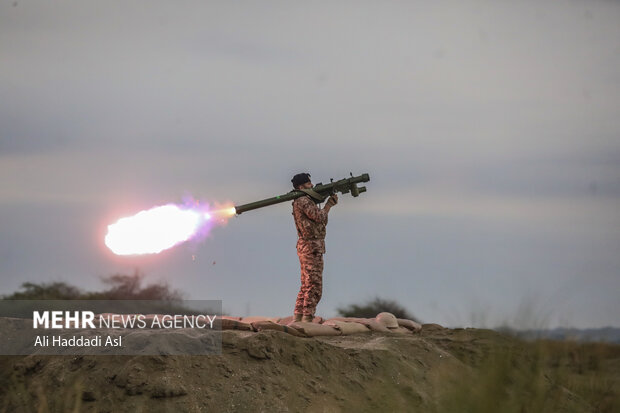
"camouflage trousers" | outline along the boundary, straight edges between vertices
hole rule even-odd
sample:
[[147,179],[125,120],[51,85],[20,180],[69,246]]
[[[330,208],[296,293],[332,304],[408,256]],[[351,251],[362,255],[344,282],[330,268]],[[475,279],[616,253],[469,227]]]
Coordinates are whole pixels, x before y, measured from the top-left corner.
[[318,304],[322,295],[322,282],[324,243],[324,240],[311,240],[309,241],[299,240],[297,246],[297,250],[300,262],[301,272],[301,286],[297,298],[294,311],[295,314],[310,315],[314,315]]

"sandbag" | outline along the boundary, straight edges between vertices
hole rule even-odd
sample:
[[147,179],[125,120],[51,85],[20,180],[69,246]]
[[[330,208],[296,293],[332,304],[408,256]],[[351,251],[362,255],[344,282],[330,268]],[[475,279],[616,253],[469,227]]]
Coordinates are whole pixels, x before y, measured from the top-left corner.
[[259,331],[272,330],[284,332],[292,335],[301,337],[305,335],[296,329],[285,325],[281,325],[270,321],[257,321],[257,322],[250,323],[255,331]]
[[283,326],[284,328],[284,332],[285,332],[294,336],[301,337],[306,337],[305,333],[302,332],[292,327],[288,326]]
[[400,327],[400,326],[396,328],[390,328],[389,331],[393,333],[400,334],[413,334],[414,332],[404,327]]
[[301,322],[292,322],[289,326],[301,332],[307,336],[313,337],[314,336],[332,336],[339,335],[342,333],[340,331],[331,326],[322,324],[315,323]]
[[422,329],[422,325],[412,320],[404,319],[397,319],[398,323],[400,327],[403,327],[415,332],[419,331]]
[[278,317],[273,317],[253,316],[248,316],[250,317],[245,317],[240,320],[240,321],[251,324],[255,322],[266,321],[270,321],[277,324],[280,318]]
[[[280,318],[277,322],[278,324],[287,325],[294,321],[294,316],[286,316],[288,317]],[[319,316],[315,316],[312,322],[315,323],[321,324],[325,321],[324,320],[323,318]]]
[[365,319],[361,318],[357,322],[364,325],[373,331],[384,332],[390,332],[390,329],[386,327],[382,324],[378,322],[374,319]]
[[388,332],[391,330],[386,327],[374,319],[361,318],[351,317],[335,317],[326,321],[339,321],[352,322],[359,323],[364,325],[373,331],[384,332]]
[[335,321],[354,322],[358,322],[361,320],[368,320],[364,318],[350,317],[334,317],[324,321]]
[[278,324],[285,325],[287,325],[294,321],[294,316],[286,316],[288,317],[281,318],[279,319]]
[[361,323],[353,322],[349,322],[334,320],[327,320],[322,324],[332,326],[337,329],[340,330],[342,335],[347,335],[361,333],[366,333],[372,331],[367,327]]
[[249,331],[253,331],[252,325],[248,323],[243,323],[245,322],[230,319],[226,318],[217,318],[214,322],[214,328],[221,328],[221,330],[236,330]]
[[380,312],[375,318],[375,320],[390,329],[395,329],[399,327],[397,320],[397,319],[392,313],[386,312]]

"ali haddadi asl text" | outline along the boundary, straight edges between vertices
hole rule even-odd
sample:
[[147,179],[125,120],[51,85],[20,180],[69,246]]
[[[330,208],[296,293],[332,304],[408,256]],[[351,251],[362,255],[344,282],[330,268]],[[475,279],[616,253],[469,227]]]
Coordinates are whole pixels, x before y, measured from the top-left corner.
[[34,346],[37,347],[112,347],[122,347],[122,336],[112,337],[114,336],[105,336],[105,340],[101,335],[91,337],[77,336],[73,336],[69,338],[58,336],[48,336],[36,336]]

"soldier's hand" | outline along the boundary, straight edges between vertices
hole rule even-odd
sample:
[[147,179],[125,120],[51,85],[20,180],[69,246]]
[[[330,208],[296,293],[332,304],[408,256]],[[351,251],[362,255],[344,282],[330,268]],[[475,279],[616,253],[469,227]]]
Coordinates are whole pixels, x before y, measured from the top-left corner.
[[337,204],[338,202],[338,198],[337,194],[334,194],[330,196],[327,202],[327,206],[328,205],[332,206]]

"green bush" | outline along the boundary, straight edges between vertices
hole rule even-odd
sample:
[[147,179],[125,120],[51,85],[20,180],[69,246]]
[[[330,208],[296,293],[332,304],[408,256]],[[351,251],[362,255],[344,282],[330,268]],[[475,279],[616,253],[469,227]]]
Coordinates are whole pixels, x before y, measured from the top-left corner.
[[393,314],[398,318],[413,320],[419,322],[416,318],[412,315],[402,306],[396,302],[391,300],[387,300],[377,297],[363,305],[351,304],[345,307],[336,308],[340,316],[345,317],[373,318],[378,314],[382,312],[388,312]]

